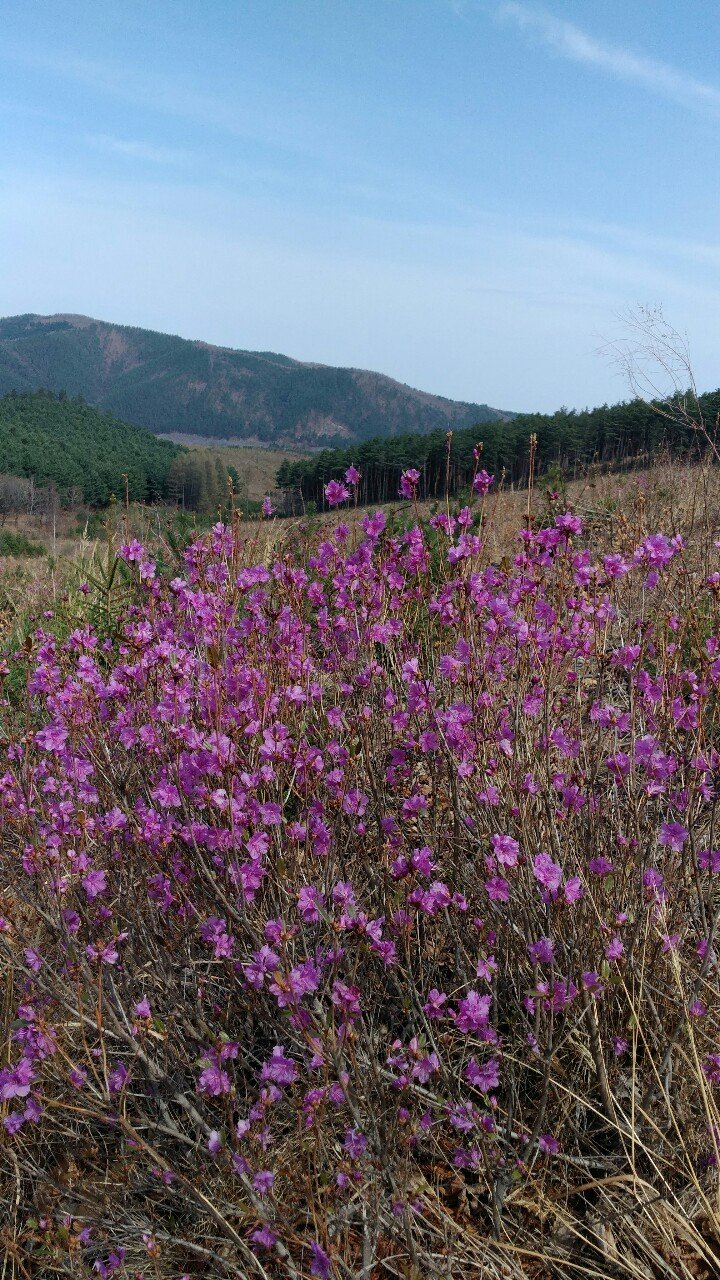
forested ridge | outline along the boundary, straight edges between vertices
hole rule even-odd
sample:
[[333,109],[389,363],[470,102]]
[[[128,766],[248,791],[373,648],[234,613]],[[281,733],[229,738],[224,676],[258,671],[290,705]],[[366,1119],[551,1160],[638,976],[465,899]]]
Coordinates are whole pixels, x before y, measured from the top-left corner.
[[129,497],[134,500],[150,501],[168,496],[168,479],[173,462],[184,452],[178,446],[157,439],[149,432],[122,421],[85,403],[80,397],[71,398],[43,390],[30,393],[11,392],[0,398],[0,472],[34,479],[38,485],[54,485],[65,501],[82,501],[94,506],[105,506],[112,495],[122,496],[127,478]]
[[[362,500],[373,503],[391,500],[397,496],[399,474],[409,466],[420,470],[419,496],[442,497],[447,485],[451,494],[470,483],[475,466],[474,449],[482,443],[481,466],[499,477],[503,472],[507,483],[522,484],[528,477],[530,436],[536,436],[535,467],[542,473],[553,463],[565,471],[594,462],[619,464],[652,455],[665,448],[675,452],[686,452],[698,444],[699,436],[684,408],[681,397],[663,407],[639,399],[583,411],[562,409],[551,415],[522,413],[507,421],[487,422],[453,432],[448,451],[448,432],[434,431],[428,435],[407,434],[391,438],[375,438],[347,448],[326,450],[299,461],[283,463],[276,474],[279,489],[299,491],[304,501],[322,505],[324,484],[340,477],[351,464],[362,472]],[[720,410],[720,390],[700,396],[698,405],[704,421],[713,430]]]
[[466,403],[420,391],[379,373],[298,361],[277,353],[237,350],[134,327],[110,324],[82,316],[49,316],[25,315],[0,319],[0,393],[9,390],[63,389],[157,434],[177,433],[208,438],[310,447],[362,440],[378,435],[444,430],[505,416],[486,404]]
[[99,508],[105,507],[113,496],[124,497],[126,480],[129,499],[144,502],[168,500],[189,511],[212,514],[228,501],[228,480],[238,489],[239,476],[217,453],[206,449],[188,449],[156,438],[150,432],[120,420],[85,403],[81,397],[73,398],[47,391],[20,394],[12,392],[0,398],[0,478],[5,478],[3,510],[25,510],[32,501],[28,489],[12,489],[6,478],[15,476],[32,482],[42,490],[52,489],[64,505],[82,503]]

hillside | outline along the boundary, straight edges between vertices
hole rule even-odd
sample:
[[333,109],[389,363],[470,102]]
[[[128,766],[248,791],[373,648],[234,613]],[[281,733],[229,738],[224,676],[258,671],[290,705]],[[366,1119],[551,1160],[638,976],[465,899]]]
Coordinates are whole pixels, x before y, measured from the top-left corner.
[[511,417],[486,405],[457,402],[410,388],[384,375],[356,369],[302,363],[280,354],[234,350],[146,330],[115,325],[76,315],[23,315],[0,320],[0,393],[48,388],[82,396],[89,402],[157,434],[175,433],[252,443],[308,446],[349,444],[374,437],[447,430]]
[[0,473],[34,479],[38,485],[53,485],[65,500],[80,499],[92,505],[105,505],[112,494],[122,497],[126,474],[130,498],[137,500],[151,500],[167,496],[169,478],[173,462],[183,456],[183,451],[169,442],[157,440],[151,433],[122,421],[79,400],[71,400],[43,391],[19,394],[12,392],[0,398]]

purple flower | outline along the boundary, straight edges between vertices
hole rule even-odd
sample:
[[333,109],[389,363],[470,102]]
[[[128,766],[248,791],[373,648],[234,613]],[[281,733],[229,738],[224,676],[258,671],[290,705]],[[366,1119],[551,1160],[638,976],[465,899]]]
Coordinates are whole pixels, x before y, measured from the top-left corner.
[[494,475],[489,475],[487,471],[482,469],[475,475],[472,486],[474,491],[481,496],[485,496],[494,482]]
[[545,1153],[554,1154],[558,1153],[560,1148],[557,1139],[550,1134],[545,1134],[540,1136],[538,1143],[539,1149]]
[[204,1068],[199,1077],[197,1084],[197,1092],[213,1096],[219,1096],[230,1092],[231,1084],[229,1076],[215,1062]]
[[534,874],[539,883],[545,887],[552,895],[556,895],[562,881],[562,868],[545,853],[540,853],[534,858],[533,865]]
[[411,468],[404,471],[401,475],[399,489],[400,495],[408,499],[412,500],[416,493],[418,483],[420,479],[420,473],[416,468]]
[[274,508],[271,500],[269,496],[264,496],[262,503],[262,515],[265,517],[271,517],[274,513]]
[[254,1189],[262,1196],[267,1195],[272,1188],[275,1180],[275,1176],[271,1171],[265,1170],[261,1170],[255,1174],[252,1181]]
[[700,868],[709,870],[714,874],[720,873],[720,850],[715,850],[705,849],[698,852],[697,859]]
[[29,1094],[31,1084],[35,1075],[31,1062],[26,1058],[21,1058],[15,1067],[0,1070],[0,1100],[8,1100],[14,1097],[25,1097]]
[[300,890],[298,896],[298,910],[304,922],[309,923],[316,923],[320,918],[320,910],[323,905],[322,893],[314,886],[303,886]]
[[335,480],[332,480],[325,485],[324,493],[329,506],[338,506],[350,497],[350,492],[344,484]]
[[296,1081],[298,1074],[297,1064],[285,1055],[284,1046],[276,1045],[273,1049],[271,1057],[261,1068],[261,1081],[271,1081],[281,1086],[291,1085]]
[[440,1062],[438,1056],[434,1051],[419,1058],[412,1068],[412,1076],[422,1084],[427,1083],[431,1076],[437,1072],[440,1068]]
[[93,1264],[93,1269],[99,1273],[104,1280],[122,1267],[126,1256],[126,1250],[122,1248],[117,1248],[112,1251],[105,1262],[98,1258]]
[[456,1025],[459,1030],[466,1034],[470,1032],[483,1030],[488,1023],[492,999],[491,995],[483,995],[473,990],[460,1002],[456,1016]]
[[497,1059],[492,1058],[478,1065],[474,1057],[469,1062],[465,1071],[465,1078],[476,1088],[480,1091],[486,1093],[498,1087],[499,1083],[499,1063]]
[[509,901],[510,895],[510,888],[508,883],[502,876],[493,876],[484,882],[484,886],[491,901],[501,901],[505,902]]
[[100,869],[96,869],[89,872],[83,877],[82,884],[85,893],[88,899],[92,901],[103,894],[107,887],[107,879],[105,871]]
[[720,1053],[711,1053],[702,1065],[702,1070],[712,1085],[720,1085]]
[[38,1123],[43,1115],[43,1111],[37,1099],[33,1097],[28,1097],[23,1115],[23,1120],[33,1123]]
[[517,841],[508,835],[500,834],[496,834],[491,837],[491,845],[495,856],[499,864],[509,867],[513,867],[518,863],[519,849],[519,845]]
[[121,558],[131,563],[142,561],[145,557],[145,550],[143,546],[137,539],[133,539],[130,543],[122,545],[119,553]]
[[265,1249],[269,1249],[273,1248],[277,1241],[277,1236],[266,1223],[263,1227],[253,1232],[251,1238],[255,1244],[259,1245]]
[[166,782],[162,782],[152,789],[152,797],[157,804],[165,808],[171,808],[180,806],[181,802],[181,798],[178,789],[174,784]]
[[582,519],[569,512],[566,512],[556,517],[555,522],[556,528],[568,535],[578,535],[582,533],[583,527]]
[[373,540],[378,539],[385,528],[387,523],[385,514],[381,509],[363,518],[362,525],[363,530],[368,538]]
[[643,873],[642,880],[645,889],[654,894],[663,888],[664,878],[661,872],[655,868],[649,868]]
[[603,557],[603,564],[606,575],[610,578],[620,577],[625,575],[629,571],[630,567],[620,554],[611,554]]
[[582,882],[578,877],[571,877],[566,882],[564,889],[564,897],[567,904],[571,905],[578,901],[583,897],[584,889]]
[[207,1140],[207,1148],[211,1155],[216,1156],[222,1150],[222,1141],[219,1132],[213,1129],[210,1133]]
[[658,844],[669,847],[674,852],[680,852],[689,836],[689,832],[681,823],[675,822],[664,822],[661,826],[660,832],[658,838]]
[[330,1280],[331,1274],[331,1265],[329,1256],[316,1241],[310,1244],[312,1258],[311,1262],[310,1271],[311,1275],[318,1278],[318,1280]]
[[582,978],[582,984],[584,989],[592,992],[598,994],[602,993],[603,985],[598,973],[592,970],[583,971]]
[[443,1007],[447,1001],[447,995],[434,988],[428,993],[428,998],[423,1008],[428,1017],[435,1020],[439,1019],[443,1017]]
[[114,965],[117,961],[119,957],[119,952],[112,942],[97,945],[89,944],[86,948],[86,953],[89,959],[103,963]]
[[62,918],[68,931],[71,935],[75,934],[79,929],[81,921],[77,912],[72,909],[68,908],[62,912]]
[[361,478],[360,472],[352,464],[346,471],[344,476],[345,482],[349,485],[354,486],[358,484]]
[[353,1018],[360,1014],[360,988],[354,985],[349,985],[340,979],[336,979],[333,983],[331,997],[332,1003],[348,1017]]
[[528,946],[529,956],[533,964],[548,964],[552,962],[554,955],[554,944],[550,938],[542,937]]
[[109,1093],[114,1094],[120,1092],[124,1086],[128,1077],[128,1072],[123,1062],[118,1062],[108,1074],[108,1083]]
[[368,1142],[366,1136],[354,1129],[349,1129],[345,1135],[343,1145],[349,1156],[354,1160],[359,1160],[367,1148]]
[[58,752],[62,751],[67,741],[69,735],[67,729],[61,724],[55,723],[40,731],[35,736],[35,742],[44,750],[48,752]]
[[463,1103],[457,1103],[449,1107],[448,1116],[450,1122],[457,1131],[461,1132],[469,1132],[473,1130],[476,1124],[474,1107],[470,1101]]
[[673,557],[679,548],[674,546],[666,536],[661,534],[653,534],[648,536],[636,551],[634,557],[636,563],[644,563],[652,568],[663,568]]

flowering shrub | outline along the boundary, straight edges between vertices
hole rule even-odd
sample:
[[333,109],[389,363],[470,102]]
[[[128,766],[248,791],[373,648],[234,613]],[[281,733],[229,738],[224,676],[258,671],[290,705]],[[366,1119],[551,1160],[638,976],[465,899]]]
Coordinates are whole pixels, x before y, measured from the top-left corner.
[[681,537],[650,534],[593,554],[574,513],[520,534],[516,557],[501,566],[485,562],[482,526],[467,509],[390,536],[382,511],[267,566],[249,563],[237,534],[221,525],[187,550],[183,575],[167,581],[137,542],[123,549],[138,590],[115,640],[82,625],[64,643],[38,630],[27,663],[26,694],[4,705],[0,951],[9,1013],[0,1082],[6,1247],[34,1275],[366,1277],[506,1275],[541,1255],[561,1274],[608,1274],[607,1214],[625,1241],[611,1273],[678,1275],[676,1238],[709,1276],[718,1257],[718,984],[717,688],[720,681],[720,578],[698,576]]

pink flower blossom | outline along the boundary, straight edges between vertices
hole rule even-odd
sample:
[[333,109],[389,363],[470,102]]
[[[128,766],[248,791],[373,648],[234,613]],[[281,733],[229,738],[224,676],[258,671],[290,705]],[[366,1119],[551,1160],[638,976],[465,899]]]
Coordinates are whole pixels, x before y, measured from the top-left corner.
[[482,995],[475,991],[470,991],[466,997],[460,1001],[455,1018],[457,1029],[463,1033],[476,1032],[487,1027],[492,1000],[491,995]]
[[350,497],[350,493],[346,486],[336,480],[332,480],[325,485],[324,493],[329,506],[338,506]]
[[688,838],[689,834],[688,830],[681,823],[675,822],[663,822],[658,837],[658,844],[669,847],[673,852],[680,852]]
[[203,1069],[198,1079],[197,1086],[198,1093],[214,1096],[219,1096],[230,1092],[231,1086],[230,1079],[227,1073],[219,1067],[218,1063],[211,1063]]
[[409,468],[402,473],[400,480],[399,492],[401,496],[412,500],[415,496],[420,478],[420,472],[415,468]]
[[475,1058],[471,1058],[465,1070],[465,1078],[478,1090],[485,1093],[492,1091],[498,1087],[500,1080],[500,1071],[498,1059],[491,1058],[479,1064],[476,1062]]
[[546,854],[540,853],[533,859],[533,869],[535,877],[541,885],[549,891],[552,895],[556,895],[562,881],[562,868]]
[[494,481],[494,475],[489,475],[486,470],[482,469],[477,472],[474,478],[472,487],[475,493],[484,496],[488,492]]

